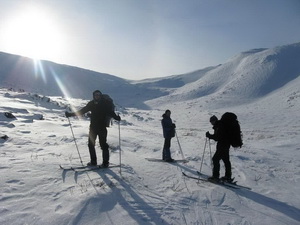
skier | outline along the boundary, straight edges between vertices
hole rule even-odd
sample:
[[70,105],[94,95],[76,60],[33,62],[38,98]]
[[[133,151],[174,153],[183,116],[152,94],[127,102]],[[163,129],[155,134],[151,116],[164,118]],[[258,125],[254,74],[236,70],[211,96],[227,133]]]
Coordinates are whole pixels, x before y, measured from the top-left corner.
[[99,90],[93,91],[93,99],[84,107],[80,110],[76,112],[65,112],[66,117],[77,116],[83,115],[88,112],[91,112],[91,116],[89,132],[88,145],[91,160],[88,164],[88,166],[97,166],[97,158],[95,149],[95,145],[97,136],[99,136],[99,140],[102,151],[102,156],[103,162],[101,167],[109,167],[109,146],[107,143],[107,135],[106,120],[107,116],[112,116],[115,120],[119,121],[121,120],[120,116],[116,115],[114,111],[109,106],[108,108],[107,103],[102,96],[102,94]]
[[171,158],[170,146],[171,148],[171,138],[175,136],[175,130],[176,126],[172,121],[171,116],[170,118],[171,112],[170,110],[166,110],[164,114],[162,115],[163,119],[161,121],[162,127],[163,129],[164,143],[162,155],[162,159],[167,162],[172,162],[175,160]]
[[216,151],[212,159],[213,163],[213,175],[209,179],[213,181],[217,181],[219,180],[220,172],[220,161],[221,159],[224,163],[225,167],[225,176],[220,179],[228,182],[232,182],[231,175],[231,164],[229,154],[230,145],[230,141],[228,137],[228,131],[227,133],[225,127],[224,123],[215,116],[210,117],[210,122],[213,126],[214,132],[214,134],[210,134],[207,130],[206,135],[206,137],[213,140],[217,141]]

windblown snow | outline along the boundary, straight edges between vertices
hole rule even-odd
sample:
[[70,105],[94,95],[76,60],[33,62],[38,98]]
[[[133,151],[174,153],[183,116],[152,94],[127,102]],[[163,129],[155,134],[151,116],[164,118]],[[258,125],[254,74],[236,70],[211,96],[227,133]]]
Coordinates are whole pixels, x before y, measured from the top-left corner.
[[[0,224],[72,224],[76,225],[99,224],[230,224],[257,225],[272,224],[285,225],[300,224],[300,153],[300,115],[300,42],[271,49],[256,49],[238,54],[223,64],[180,75],[136,81],[125,80],[118,77],[45,61],[35,62],[27,58],[4,53],[0,53],[0,125],[0,165],[1,177],[0,208]],[[116,121],[108,130],[108,142],[110,146],[111,163],[122,166],[102,170],[84,171],[62,170],[59,166],[74,166],[89,162],[87,143],[89,119],[85,117],[67,119],[63,114],[67,109],[77,110],[90,100],[92,92],[97,89],[112,96],[122,119],[120,127]],[[251,188],[251,190],[230,188],[183,177],[182,172],[196,177],[203,159],[202,173],[211,175],[211,155],[215,150],[216,143],[206,140],[205,131],[213,131],[208,119],[213,115],[219,117],[228,110],[237,114],[243,133],[244,147],[230,151],[233,174],[237,183]],[[182,159],[181,149],[188,163],[149,162],[145,158],[161,158],[163,141],[160,119],[166,108],[172,111],[171,117],[176,124],[177,138],[172,139],[171,153],[173,158]],[[101,150],[97,145],[97,157],[101,160]],[[12,113],[16,118],[7,118],[4,113]],[[221,174],[225,173],[222,166]]]

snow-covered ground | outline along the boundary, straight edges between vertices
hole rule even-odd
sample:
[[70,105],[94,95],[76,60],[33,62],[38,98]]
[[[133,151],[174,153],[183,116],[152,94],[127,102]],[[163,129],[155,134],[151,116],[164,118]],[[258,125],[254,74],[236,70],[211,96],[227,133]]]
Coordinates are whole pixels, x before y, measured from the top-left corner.
[[[89,122],[88,118],[70,118],[76,140],[78,152],[73,138],[69,122],[64,113],[69,106],[79,109],[90,99],[68,98],[59,96],[34,94],[33,88],[22,87],[28,92],[19,92],[20,84],[15,83],[13,89],[1,83],[0,96],[0,137],[7,135],[8,139],[0,139],[0,188],[0,224],[164,224],[262,224],[300,224],[300,153],[299,139],[300,135],[300,63],[300,43],[273,49],[258,49],[239,54],[221,65],[189,74],[139,81],[128,82],[131,88],[125,88],[129,97],[134,85],[141,90],[145,89],[144,96],[138,96],[149,109],[121,107],[124,100],[115,99],[122,118],[119,137],[119,127],[116,121],[108,130],[108,140],[111,150],[111,163],[120,164],[119,139],[121,139],[121,156],[122,166],[103,170],[77,172],[61,170],[58,165],[71,166],[80,165],[79,152],[84,164],[89,161],[87,138]],[[211,115],[221,116],[226,111],[235,112],[238,116],[244,136],[244,146],[240,149],[232,149],[230,153],[234,176],[238,183],[253,188],[249,190],[238,190],[190,179],[182,176],[182,172],[196,176],[200,167],[205,144],[205,131],[211,131],[211,126],[208,121]],[[161,158],[163,140],[160,122],[161,116],[168,107],[172,112],[171,117],[176,124],[178,139],[188,163],[176,163],[148,162],[145,158]],[[202,172],[211,175],[210,155],[215,152],[215,144],[212,140],[205,150]],[[182,159],[177,139],[173,138],[171,147],[172,157],[176,159]],[[11,119],[5,117],[4,112],[11,112],[17,119]],[[111,89],[108,94],[115,92],[122,93],[120,86]],[[101,163],[101,149],[97,146],[98,157]],[[154,90],[159,90],[163,92],[155,97]],[[94,81],[92,87],[84,87],[87,91],[95,86]],[[75,78],[71,83],[77,83]],[[225,173],[222,166],[221,173]]]

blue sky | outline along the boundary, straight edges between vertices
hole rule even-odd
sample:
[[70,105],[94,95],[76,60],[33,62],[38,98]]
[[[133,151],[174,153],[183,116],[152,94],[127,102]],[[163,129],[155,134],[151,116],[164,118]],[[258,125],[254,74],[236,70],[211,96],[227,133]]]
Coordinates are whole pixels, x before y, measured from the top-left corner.
[[76,66],[118,76],[123,78],[136,80],[140,79],[165,76],[185,73],[223,63],[231,57],[241,52],[254,48],[269,48],[282,45],[300,42],[300,0],[108,0],[0,0],[0,51],[10,53],[45,59],[59,63]]

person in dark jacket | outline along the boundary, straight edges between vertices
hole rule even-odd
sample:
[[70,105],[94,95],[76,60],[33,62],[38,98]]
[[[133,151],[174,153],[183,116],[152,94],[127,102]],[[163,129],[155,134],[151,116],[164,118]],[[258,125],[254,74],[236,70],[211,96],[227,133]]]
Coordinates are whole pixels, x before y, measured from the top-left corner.
[[109,167],[109,146],[107,143],[107,136],[106,119],[108,115],[118,121],[121,120],[120,116],[116,115],[112,108],[108,106],[106,101],[102,98],[102,94],[99,90],[93,91],[93,100],[87,103],[87,105],[80,110],[76,112],[65,112],[66,117],[77,116],[83,115],[88,112],[91,112],[90,123],[88,145],[90,156],[91,161],[87,164],[93,166],[97,165],[97,158],[95,148],[95,144],[97,136],[99,137],[100,146],[102,150],[102,156],[103,162],[101,166],[104,167]]
[[230,182],[232,181],[231,176],[231,164],[229,155],[230,143],[225,127],[222,121],[218,120],[217,116],[212,116],[210,119],[211,124],[213,125],[214,133],[215,134],[211,134],[208,132],[206,133],[206,137],[213,140],[217,141],[216,151],[212,159],[213,163],[213,175],[208,179],[215,180],[219,180],[220,174],[220,161],[221,159],[224,163],[225,167],[225,176],[220,179],[225,180]]
[[163,128],[164,144],[163,148],[162,159],[167,162],[173,162],[174,160],[172,159],[170,150],[171,144],[171,138],[175,136],[175,130],[176,126],[175,125],[172,121],[171,117],[171,112],[170,110],[166,110],[164,114],[162,115],[163,119],[161,120],[162,128]]

